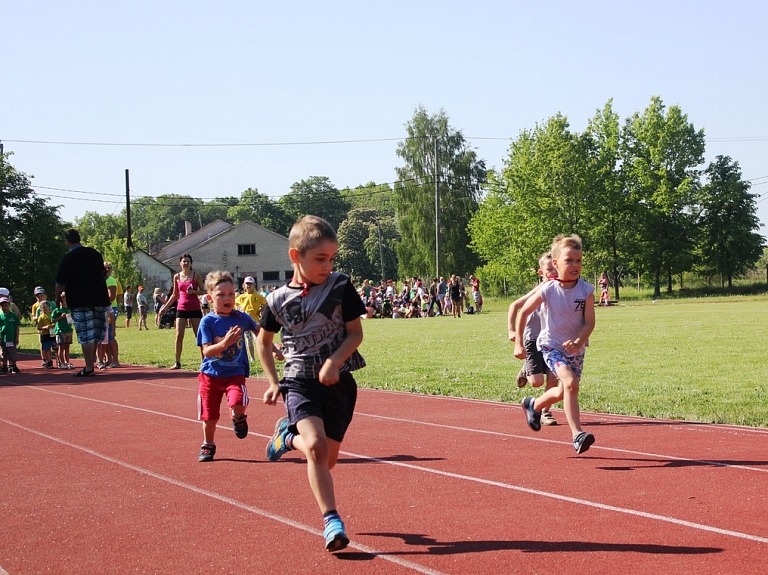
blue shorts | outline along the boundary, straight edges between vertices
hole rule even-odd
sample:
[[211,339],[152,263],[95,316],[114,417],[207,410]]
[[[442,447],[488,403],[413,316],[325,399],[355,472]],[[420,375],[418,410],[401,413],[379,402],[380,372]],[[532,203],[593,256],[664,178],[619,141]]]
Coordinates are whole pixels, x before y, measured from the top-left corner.
[[97,307],[79,308],[75,308],[71,310],[76,333],[80,344],[85,344],[98,343],[102,341],[107,331],[106,313],[109,308],[108,306],[95,306]]
[[328,386],[321,384],[317,379],[299,379],[285,378],[280,383],[280,390],[286,404],[291,432],[297,433],[296,424],[301,420],[310,417],[318,417],[323,420],[326,437],[341,443],[353,416],[357,395],[357,386],[351,372],[342,372],[338,383]]
[[562,365],[567,366],[571,371],[575,377],[580,379],[583,370],[584,354],[576,356],[568,356],[558,350],[542,346],[542,353],[547,366],[557,376],[557,368]]

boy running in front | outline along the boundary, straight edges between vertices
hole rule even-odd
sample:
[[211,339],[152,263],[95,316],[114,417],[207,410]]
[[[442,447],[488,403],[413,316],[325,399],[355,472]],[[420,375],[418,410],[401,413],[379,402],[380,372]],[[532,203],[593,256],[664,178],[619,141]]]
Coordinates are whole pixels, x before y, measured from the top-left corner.
[[[366,365],[357,349],[363,338],[361,318],[366,312],[362,302],[348,276],[332,271],[338,248],[336,233],[327,221],[315,216],[305,216],[294,225],[289,236],[289,254],[294,270],[294,276],[288,284],[269,294],[260,323],[261,329],[257,337],[257,352],[269,383],[263,399],[266,404],[274,405],[279,395],[283,396],[288,414],[277,422],[274,435],[267,445],[266,453],[269,461],[277,461],[285,451],[297,449],[307,458],[309,482],[323,517],[325,546],[328,551],[334,552],[345,548],[349,543],[344,525],[337,511],[331,470],[336,464],[342,440],[353,416],[357,393],[357,386],[351,372]],[[285,357],[284,378],[279,381],[271,351],[274,335],[282,330],[281,338]]]
[[[543,284],[538,293],[527,300],[517,317],[515,324],[516,332],[521,333],[530,314],[542,304],[542,326],[536,345],[542,352],[547,366],[557,377],[561,385],[548,390],[538,398],[525,397],[522,402],[528,426],[536,432],[541,428],[541,410],[561,400],[573,437],[573,446],[578,454],[584,453],[595,441],[594,436],[581,430],[578,394],[586,345],[595,325],[594,300],[594,287],[581,278],[582,260],[582,241],[576,234],[566,237],[559,235],[554,239],[551,250],[553,263],[558,273],[558,280]],[[525,360],[526,353],[522,340],[518,338],[515,344],[515,356]]]

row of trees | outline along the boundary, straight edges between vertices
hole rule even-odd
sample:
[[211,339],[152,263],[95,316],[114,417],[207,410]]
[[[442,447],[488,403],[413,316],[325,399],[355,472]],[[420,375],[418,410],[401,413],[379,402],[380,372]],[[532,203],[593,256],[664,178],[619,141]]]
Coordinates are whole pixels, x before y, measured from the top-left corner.
[[556,233],[577,233],[584,239],[591,271],[610,270],[617,299],[622,276],[629,271],[644,276],[653,286],[655,299],[660,297],[662,284],[671,293],[674,277],[691,271],[708,278],[720,274],[731,288],[733,278],[754,266],[764,249],[756,209],[756,195],[749,193],[750,184],[742,179],[738,163],[721,155],[701,172],[705,149],[704,130],[697,130],[678,106],[666,108],[660,98],[653,98],[648,108],[629,117],[622,125],[610,102],[592,118],[583,134],[570,131],[567,119],[559,114],[530,130],[523,131],[511,147],[502,170],[490,176],[487,197],[469,224],[472,245],[486,262],[480,272],[497,285],[502,278],[523,278]]
[[[736,162],[722,155],[702,169],[705,147],[703,130],[697,130],[678,106],[666,108],[660,98],[653,98],[648,107],[621,122],[610,101],[592,117],[583,133],[571,131],[568,119],[560,113],[522,132],[512,143],[499,171],[489,170],[442,110],[432,115],[420,105],[406,126],[406,137],[394,151],[403,164],[396,168],[397,181],[392,184],[369,183],[339,191],[327,177],[315,176],[296,182],[286,194],[275,200],[251,187],[237,196],[222,196],[210,201],[172,194],[134,199],[131,206],[134,245],[148,250],[159,242],[176,239],[184,232],[184,220],[201,227],[218,218],[238,223],[249,220],[286,236],[294,221],[308,212],[322,216],[339,230],[338,267],[357,278],[386,278],[477,273],[488,292],[523,291],[533,282],[535,263],[557,233],[577,233],[585,240],[587,272],[609,271],[617,299],[623,274],[638,274],[653,285],[655,298],[660,296],[663,284],[671,292],[674,278],[691,271],[704,277],[722,276],[728,283],[756,263],[763,250],[755,199]],[[67,225],[58,218],[56,209],[34,195],[28,178],[11,167],[3,155],[0,185],[0,231],[7,247],[0,257],[0,273],[12,288],[23,286],[25,292],[38,283],[52,283],[53,265],[64,251],[61,236]],[[87,212],[74,222],[88,244],[100,249],[125,284],[140,281],[126,245],[126,210],[116,216]]]

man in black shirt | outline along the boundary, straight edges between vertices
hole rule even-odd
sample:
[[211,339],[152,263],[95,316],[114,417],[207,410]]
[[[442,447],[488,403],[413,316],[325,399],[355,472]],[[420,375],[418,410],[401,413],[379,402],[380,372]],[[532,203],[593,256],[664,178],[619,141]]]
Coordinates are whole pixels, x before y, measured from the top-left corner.
[[94,376],[94,356],[96,344],[102,341],[106,332],[107,324],[106,314],[110,304],[104,274],[104,262],[101,254],[95,249],[82,246],[78,230],[71,229],[65,235],[69,251],[61,261],[56,277],[56,303],[60,306],[62,293],[66,291],[67,304],[71,311],[76,332],[83,351],[85,367],[75,374],[76,378]]

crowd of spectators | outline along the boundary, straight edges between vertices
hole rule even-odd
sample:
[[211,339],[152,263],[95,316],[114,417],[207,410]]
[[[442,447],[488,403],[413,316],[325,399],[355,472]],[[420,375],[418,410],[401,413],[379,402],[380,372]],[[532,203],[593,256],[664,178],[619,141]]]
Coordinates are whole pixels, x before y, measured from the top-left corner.
[[[402,283],[402,287],[398,289],[392,279],[382,280],[378,286],[370,280],[364,280],[358,292],[366,308],[366,318],[417,318],[443,316],[461,317],[461,313],[472,314],[482,311],[482,296],[480,292],[480,281],[472,274],[466,284],[462,277],[453,274],[447,280],[443,277],[433,278],[428,286],[422,278],[414,277]],[[470,298],[467,290],[467,283],[472,295]]]

